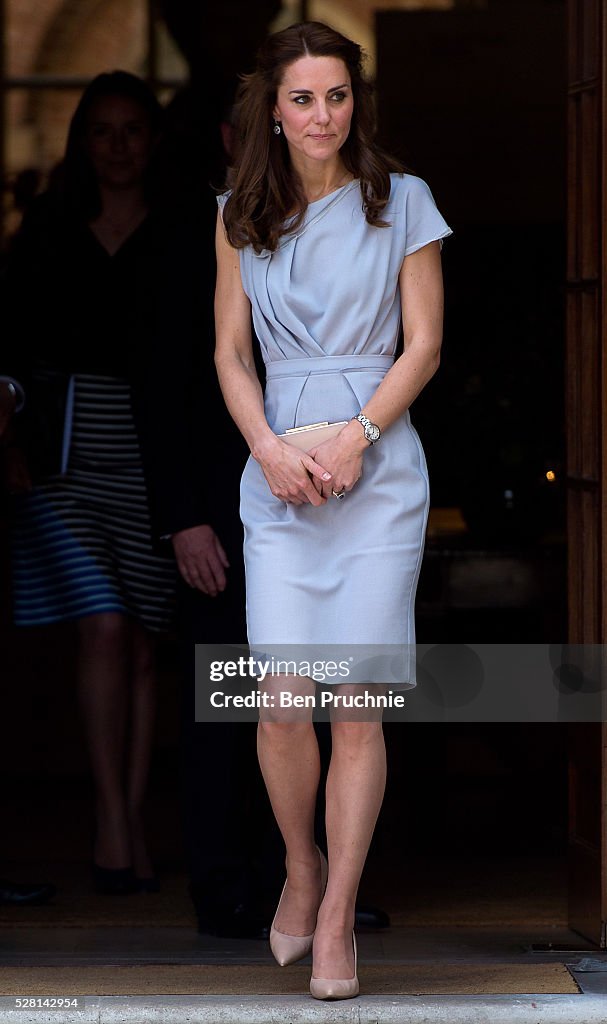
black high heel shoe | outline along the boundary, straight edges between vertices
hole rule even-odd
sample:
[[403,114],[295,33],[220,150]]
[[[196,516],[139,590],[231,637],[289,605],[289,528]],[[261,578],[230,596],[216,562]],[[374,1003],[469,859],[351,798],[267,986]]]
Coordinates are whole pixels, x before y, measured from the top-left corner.
[[153,876],[141,877],[135,876],[134,881],[137,892],[156,893],[160,892],[160,881],[157,875],[151,875]]
[[108,895],[134,893],[138,888],[132,867],[114,869],[102,867],[94,863],[92,864],[93,875],[93,882],[96,892]]

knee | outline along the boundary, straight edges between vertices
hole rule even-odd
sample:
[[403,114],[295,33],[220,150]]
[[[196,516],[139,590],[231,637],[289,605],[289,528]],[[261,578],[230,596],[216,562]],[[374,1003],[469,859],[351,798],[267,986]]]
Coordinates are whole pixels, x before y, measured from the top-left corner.
[[383,742],[383,731],[381,721],[334,721],[331,726],[333,747],[349,751],[354,751]]
[[267,716],[260,720],[258,724],[259,739],[265,744],[272,746],[287,746],[299,744],[313,733],[313,726],[311,721],[296,721]]
[[104,652],[124,646],[128,635],[128,624],[125,617],[118,613],[108,613],[88,616],[79,621],[78,628],[81,641],[90,652],[97,650]]
[[132,675],[135,683],[147,684],[155,682],[156,664],[155,650],[151,642],[139,640],[134,646],[132,656]]

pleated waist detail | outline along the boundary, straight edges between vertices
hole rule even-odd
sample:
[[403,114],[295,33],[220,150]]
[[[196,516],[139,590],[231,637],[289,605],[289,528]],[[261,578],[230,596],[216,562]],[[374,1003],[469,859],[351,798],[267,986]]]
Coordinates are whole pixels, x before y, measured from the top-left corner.
[[393,363],[393,356],[348,355],[313,357],[273,361],[267,364],[267,377],[265,397],[265,412],[267,421],[273,431],[280,434],[289,428],[325,421],[335,422],[348,420],[357,414],[374,393]]
[[381,370],[385,372],[394,364],[394,357],[390,355],[345,355],[339,356],[304,357],[296,359],[273,360],[265,365],[267,380],[284,377],[301,376],[306,376],[310,374],[342,372],[346,370],[356,371],[365,370]]

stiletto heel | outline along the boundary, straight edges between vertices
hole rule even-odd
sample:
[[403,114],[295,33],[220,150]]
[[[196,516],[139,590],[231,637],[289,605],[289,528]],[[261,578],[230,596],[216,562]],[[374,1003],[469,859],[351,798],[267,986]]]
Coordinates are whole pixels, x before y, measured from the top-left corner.
[[95,890],[99,893],[107,895],[128,894],[135,892],[137,888],[134,872],[132,867],[119,868],[106,868],[93,863],[92,867],[93,871],[93,881]]
[[[280,905],[288,881],[285,882],[270,931],[270,945],[272,953],[280,966],[286,966],[296,962],[310,953],[313,945],[314,932],[309,935],[301,936],[294,936],[277,930],[274,925],[280,909]],[[317,847],[320,859],[321,871],[320,902],[322,901],[327,883],[328,873],[328,865],[325,857],[321,850]]]
[[357,975],[357,946],[354,931],[352,937],[354,956],[354,976],[350,979],[330,979],[316,978],[312,977],[310,981],[310,993],[314,998],[322,1000],[338,1000],[352,998],[356,997],[359,993],[359,983]]

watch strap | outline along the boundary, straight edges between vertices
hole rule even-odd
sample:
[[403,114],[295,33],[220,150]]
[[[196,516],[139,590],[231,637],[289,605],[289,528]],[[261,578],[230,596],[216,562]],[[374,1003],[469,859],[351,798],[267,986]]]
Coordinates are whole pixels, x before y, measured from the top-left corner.
[[[378,425],[369,420],[361,411],[358,415],[352,418],[360,422],[364,430],[366,440],[368,440],[371,445],[375,444],[377,440],[379,440],[381,436],[381,432]],[[374,437],[369,436],[370,433],[378,435]]]

